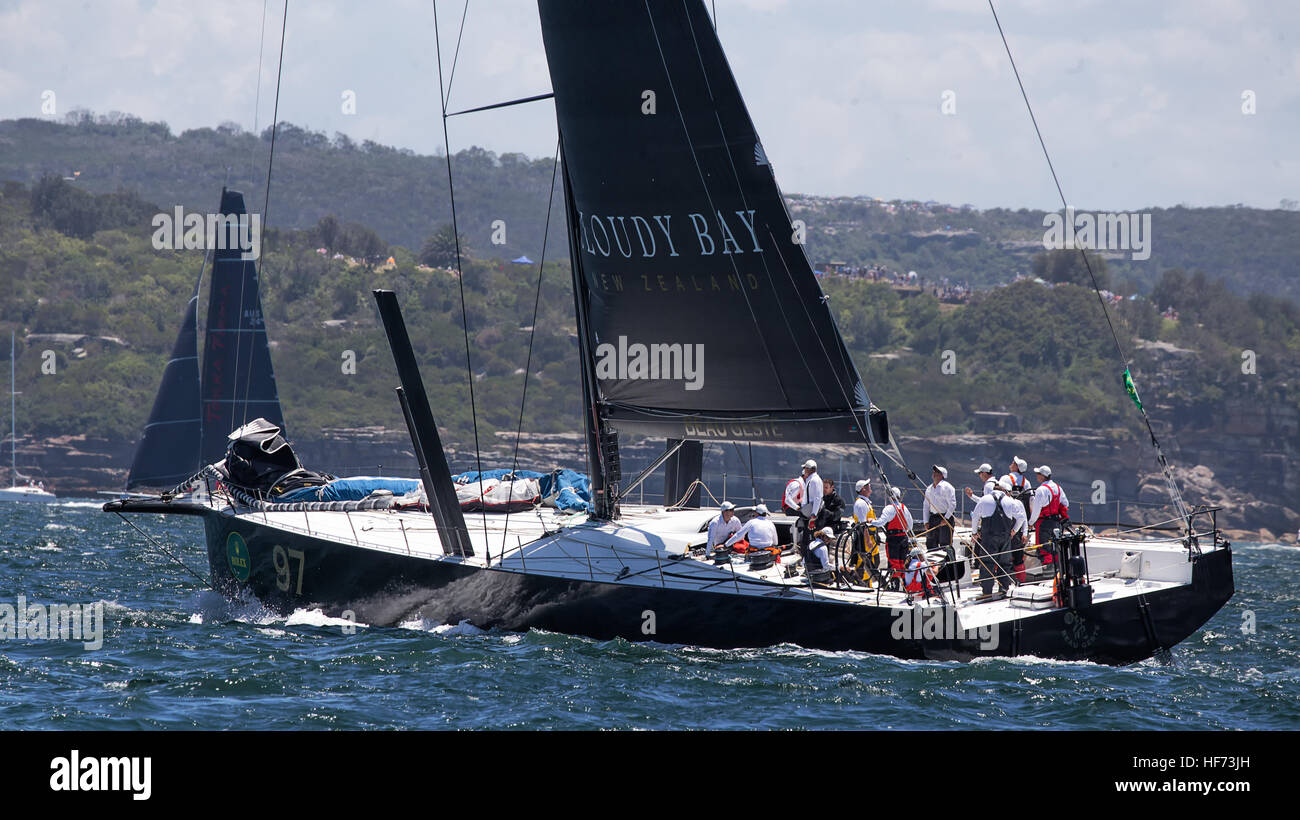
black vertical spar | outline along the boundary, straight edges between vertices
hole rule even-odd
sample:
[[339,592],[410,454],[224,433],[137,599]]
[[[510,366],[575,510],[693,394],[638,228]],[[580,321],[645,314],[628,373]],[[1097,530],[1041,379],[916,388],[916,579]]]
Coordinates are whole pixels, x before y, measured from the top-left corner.
[[582,259],[578,243],[581,229],[578,223],[578,211],[574,202],[563,138],[561,133],[560,157],[563,173],[565,212],[568,222],[568,234],[582,386],[584,427],[586,436],[588,469],[591,482],[595,518],[608,519],[615,517],[611,492],[602,457],[603,440],[596,393],[596,380],[593,364],[591,331],[589,325]]
[[449,468],[395,293],[387,290],[374,290],[374,294],[380,312],[402,386],[401,393],[404,414],[421,469],[421,477],[445,554],[454,554],[468,557],[474,555],[465,520],[456,495]]

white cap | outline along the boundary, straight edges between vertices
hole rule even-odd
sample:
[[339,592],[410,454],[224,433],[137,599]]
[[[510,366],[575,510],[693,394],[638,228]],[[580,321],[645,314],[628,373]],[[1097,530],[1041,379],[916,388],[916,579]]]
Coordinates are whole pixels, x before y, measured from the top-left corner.
[[834,538],[834,530],[830,527],[825,527],[817,532],[819,537],[829,539]]
[[861,493],[864,488],[870,488],[870,481],[866,479],[857,481],[855,487],[855,492]]
[[755,509],[756,515],[764,516],[769,514],[769,510],[765,504],[759,504]]
[[810,458],[803,463],[802,468],[815,470],[817,469],[817,465],[815,461]]
[[1004,479],[1003,479],[996,482],[995,486],[996,488],[1005,492],[1010,492],[1012,489],[1010,482]]
[[1035,472],[1041,474],[1046,477],[1050,477],[1052,473],[1051,469],[1048,465],[1043,465],[1035,468]]
[[890,496],[897,499],[901,499],[901,492],[900,488],[896,487],[891,487],[889,491]]
[[1018,471],[1023,474],[1027,468],[1027,461],[1021,458],[1017,457],[1013,457],[1012,461],[1016,466]]
[[933,465],[932,470],[940,473],[942,477],[946,479],[948,475],[948,472],[946,468],[940,465]]
[[734,510],[735,505],[731,502],[727,501],[723,501],[720,506],[720,509],[723,511]]
[[992,466],[987,462],[982,464],[973,472],[977,473],[992,473],[993,471]]

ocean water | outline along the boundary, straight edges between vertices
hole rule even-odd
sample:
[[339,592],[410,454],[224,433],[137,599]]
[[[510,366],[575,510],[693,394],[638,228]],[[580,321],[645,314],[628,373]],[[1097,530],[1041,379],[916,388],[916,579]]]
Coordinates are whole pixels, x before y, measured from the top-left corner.
[[[713,650],[684,646],[591,640],[558,634],[485,632],[470,625],[412,621],[397,627],[344,629],[345,623],[308,610],[281,617],[252,604],[233,604],[218,595],[93,500],[66,500],[51,506],[0,506],[0,604],[103,604],[103,647],[88,650],[81,642],[19,638],[0,639],[0,729],[263,729],[472,728],[495,729],[866,729],[1057,728],[1118,729],[1300,729],[1300,552],[1294,547],[1243,542],[1234,551],[1238,594],[1209,624],[1165,658],[1120,668],[1028,658],[961,663],[904,661],[861,653],[812,651],[789,645],[760,650]],[[188,519],[132,518],[201,575],[206,575],[201,525]]]

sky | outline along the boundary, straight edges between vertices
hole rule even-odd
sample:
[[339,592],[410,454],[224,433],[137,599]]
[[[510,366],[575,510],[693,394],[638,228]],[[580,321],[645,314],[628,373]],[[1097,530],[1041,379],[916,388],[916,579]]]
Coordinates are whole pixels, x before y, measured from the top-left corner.
[[[784,192],[912,199],[991,207],[1060,208],[1057,195],[986,0],[715,0],[717,31]],[[1153,206],[1237,204],[1271,208],[1300,196],[1300,4],[1294,1],[994,0],[1069,203],[1079,209],[1134,210]],[[96,0],[0,0],[0,118],[63,116],[70,110],[118,111],[169,124],[174,133],[229,121],[260,130],[272,121],[284,0]],[[287,15],[278,119],[307,128],[429,153],[442,149],[433,2],[412,0],[291,0]],[[550,91],[535,3],[530,0],[470,0],[449,99],[452,111]],[[552,103],[547,101],[449,120],[452,152],[470,146],[549,158],[556,140]],[[450,74],[464,2],[444,0],[437,5],[445,74]]]

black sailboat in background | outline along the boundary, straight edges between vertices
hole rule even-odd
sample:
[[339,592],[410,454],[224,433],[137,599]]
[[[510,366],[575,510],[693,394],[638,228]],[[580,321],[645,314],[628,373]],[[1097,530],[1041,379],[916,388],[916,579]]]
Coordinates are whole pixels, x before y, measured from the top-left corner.
[[[618,454],[620,433],[665,436],[671,453],[705,440],[870,443],[873,452],[896,455],[884,413],[873,408],[803,251],[704,5],[700,0],[585,4],[540,0],[539,7],[559,126],[589,460],[596,502],[591,516],[465,514],[456,506],[438,435],[393,294],[377,294],[402,383],[401,399],[421,469],[429,514],[378,498],[363,507],[271,502],[218,467],[203,470],[201,495],[113,501],[108,511],[184,514],[203,518],[213,584],[232,596],[248,594],[283,610],[312,605],[374,624],[394,624],[416,612],[436,621],[720,647],[764,646],[787,642],[827,650],[855,649],[914,658],[1034,655],[1115,663],[1133,662],[1184,640],[1217,612],[1233,593],[1231,550],[1215,528],[1164,541],[1107,540],[1082,531],[1063,540],[1059,574],[1017,598],[984,601],[970,583],[969,530],[957,531],[959,580],[938,597],[920,600],[860,579],[823,585],[791,549],[775,561],[710,555],[701,549],[713,511],[631,505],[627,494],[645,474],[623,483]],[[792,520],[776,515],[778,530],[789,541]]]
[[257,264],[242,248],[237,234],[248,216],[242,192],[223,189],[219,208],[221,237],[208,237],[212,263],[204,337],[204,353],[200,370],[197,317],[204,270],[184,313],[181,325],[128,475],[127,489],[142,487],[172,489],[194,475],[204,466],[224,459],[230,432],[253,417],[263,417],[283,430],[284,426],[262,311]]

